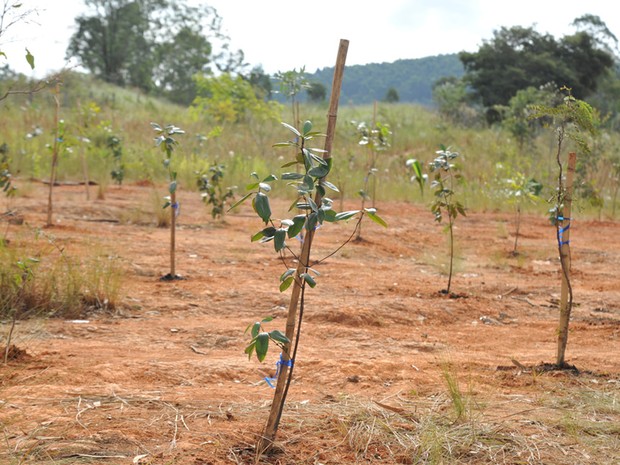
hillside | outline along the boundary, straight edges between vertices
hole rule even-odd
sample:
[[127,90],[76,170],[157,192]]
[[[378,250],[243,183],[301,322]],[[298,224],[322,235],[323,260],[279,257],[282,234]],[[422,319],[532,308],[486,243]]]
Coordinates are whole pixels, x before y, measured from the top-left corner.
[[[348,66],[345,72],[341,97],[343,103],[364,104],[384,99],[388,89],[393,88],[398,92],[400,102],[413,102],[425,105],[432,105],[432,85],[437,79],[447,76],[461,77],[465,72],[457,54],[450,54],[414,59],[404,59],[389,63],[377,63]],[[308,74],[308,79],[312,82],[319,82],[326,86],[329,95],[333,73],[333,67],[318,70],[312,74]]]

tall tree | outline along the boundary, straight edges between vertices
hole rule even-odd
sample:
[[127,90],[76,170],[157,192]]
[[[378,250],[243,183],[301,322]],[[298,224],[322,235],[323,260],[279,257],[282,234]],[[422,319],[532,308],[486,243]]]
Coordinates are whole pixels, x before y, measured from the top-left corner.
[[228,39],[221,31],[221,18],[215,9],[206,5],[195,6],[189,5],[183,0],[84,0],[89,9],[87,13],[76,18],[77,30],[71,38],[66,55],[79,57],[84,67],[97,76],[109,82],[123,86],[132,85],[147,91],[156,91],[179,103],[189,104],[196,95],[192,77],[198,73],[211,73],[215,68],[228,70],[242,66],[243,56],[241,52],[229,52]]
[[575,96],[581,98],[587,97],[596,90],[598,81],[614,64],[613,56],[588,31],[581,31],[573,35],[567,36],[558,41],[548,34],[540,34],[532,28],[515,27],[496,30],[492,39],[484,42],[477,52],[461,52],[459,56],[465,68],[464,81],[470,85],[476,96],[491,113],[494,105],[507,105],[512,97],[520,90],[530,87],[539,87],[549,83],[572,88]]

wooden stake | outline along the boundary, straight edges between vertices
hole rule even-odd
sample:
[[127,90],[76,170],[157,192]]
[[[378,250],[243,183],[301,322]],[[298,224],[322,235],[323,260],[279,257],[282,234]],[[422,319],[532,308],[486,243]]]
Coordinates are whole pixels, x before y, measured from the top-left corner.
[[569,241],[570,237],[571,210],[572,204],[573,182],[576,164],[576,153],[569,153],[565,192],[563,202],[563,207],[561,211],[562,219],[558,221],[558,243],[562,273],[562,278],[560,302],[560,316],[558,334],[558,348],[556,365],[561,368],[565,366],[565,354],[567,345],[569,324],[572,307],[572,289],[570,283],[570,272],[571,266],[570,245]]
[[51,227],[53,223],[53,187],[56,180],[56,175],[60,145],[59,136],[59,126],[60,120],[59,116],[60,110],[60,83],[57,81],[53,96],[55,104],[55,114],[54,118],[55,130],[55,135],[52,154],[49,189],[48,196],[47,219],[46,226]]
[[[295,334],[299,304],[303,284],[299,276],[304,273],[309,265],[311,248],[315,230],[307,231],[304,240],[296,273],[296,278],[293,284],[286,325],[286,335],[290,342],[282,353],[282,359],[270,413],[264,432],[257,442],[256,452],[258,458],[271,447],[275,439],[286,398],[287,388],[287,381],[294,361],[290,364],[292,344],[295,339]],[[327,118],[326,138],[324,147],[325,151],[323,158],[328,160],[331,156],[337,118],[338,106],[349,41],[341,38],[339,47],[332,85],[332,90]],[[321,205],[321,196],[317,192],[315,199],[316,205]]]
[[176,202],[176,191],[171,193],[170,199],[171,205],[170,207],[171,211],[171,222],[170,229],[171,227],[170,242],[170,277],[173,281],[176,277],[175,257],[176,235],[175,237],[176,229],[176,217],[178,206]]

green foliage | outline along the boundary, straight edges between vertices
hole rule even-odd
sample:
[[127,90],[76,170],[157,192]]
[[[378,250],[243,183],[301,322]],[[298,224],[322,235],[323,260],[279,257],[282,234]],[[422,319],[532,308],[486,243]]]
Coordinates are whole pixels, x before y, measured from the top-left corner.
[[[191,78],[197,73],[211,72],[217,69],[231,71],[239,68],[243,55],[239,52],[228,52],[228,38],[221,33],[221,19],[214,8],[206,5],[195,6],[183,1],[157,0],[87,0],[88,13],[76,17],[76,31],[71,38],[66,55],[79,57],[83,66],[95,75],[109,82],[123,86],[134,86],[148,92],[154,91],[182,104],[188,104],[194,99],[194,84]],[[222,44],[220,50],[214,55],[212,43],[215,39]]]
[[443,77],[434,82],[432,89],[432,98],[441,116],[452,124],[467,126],[472,126],[479,122],[479,112],[471,104],[471,97],[467,90],[467,86],[463,79],[452,76],[448,77]]
[[305,67],[302,67],[298,72],[296,68],[283,72],[279,71],[274,76],[275,80],[279,81],[279,92],[294,103],[296,100],[298,95],[304,90],[309,90],[312,86],[306,77]]
[[502,113],[502,126],[506,128],[517,140],[520,149],[527,145],[531,145],[541,128],[541,121],[537,121],[532,118],[533,110],[533,105],[553,105],[557,100],[557,92],[550,84],[539,88],[531,87],[524,89],[518,90],[515,95],[511,98],[507,107],[496,106],[496,109]]
[[10,171],[9,160],[9,148],[7,144],[3,143],[0,147],[0,189],[9,197],[14,195],[16,191],[16,187],[12,183],[12,175]]
[[395,103],[399,101],[400,99],[398,92],[394,87],[390,87],[387,91],[383,100],[388,103]]
[[[250,237],[253,242],[273,242],[275,250],[285,262],[284,253],[285,249],[301,263],[301,259],[287,244],[287,240],[303,235],[304,242],[315,230],[326,222],[346,221],[358,216],[358,227],[363,215],[386,228],[386,223],[373,208],[336,213],[333,209],[333,201],[326,196],[328,189],[338,193],[338,188],[325,179],[332,169],[332,158],[319,156],[326,152],[322,149],[309,146],[315,139],[325,135],[313,130],[312,122],[306,121],[300,130],[286,123],[281,123],[292,135],[292,139],[275,144],[274,147],[295,149],[294,159],[284,164],[281,168],[298,167],[297,171],[287,171],[278,176],[272,174],[262,178],[255,172],[250,175],[255,180],[246,187],[249,192],[230,208],[234,208],[252,197],[252,207],[265,226]],[[273,218],[273,214],[268,195],[272,192],[272,183],[279,180],[285,181],[295,192],[295,198],[289,210],[295,210],[299,213],[291,218],[277,220]],[[306,285],[314,288],[317,284],[315,278],[320,274],[306,263],[296,268],[288,266],[286,271],[280,277],[280,291],[283,292],[296,282],[303,291]],[[271,337],[265,332],[260,330],[260,322],[253,325],[253,339],[245,352],[251,356],[255,349],[260,360],[264,359]]]
[[418,186],[420,190],[420,194],[423,196],[424,191],[424,187],[428,180],[428,174],[423,173],[423,168],[422,164],[419,160],[415,159],[408,159],[406,162],[406,166],[409,170],[411,174],[410,180],[413,184],[414,181]]
[[277,120],[281,112],[281,107],[277,102],[265,101],[263,97],[258,95],[256,90],[249,81],[238,75],[234,76],[228,73],[224,73],[218,76],[208,76],[202,75],[194,76],[197,88],[197,95],[192,104],[195,111],[201,115],[207,115],[219,123],[230,122],[248,122],[252,116],[262,121]]
[[[166,169],[168,173],[169,184],[168,189],[170,195],[175,194],[177,187],[177,172],[172,169],[171,157],[178,143],[174,136],[178,134],[180,135],[185,134],[185,131],[171,124],[162,128],[159,124],[151,122],[151,126],[158,135],[155,139],[155,145],[160,148],[165,154],[165,158],[163,161],[163,165]],[[179,209],[178,203],[173,206],[169,196],[167,199],[163,207],[164,209],[170,206],[172,206],[178,213]]]
[[266,331],[263,326],[264,324],[272,321],[274,317],[266,317],[260,321],[250,324],[245,330],[244,334],[250,333],[251,339],[244,351],[250,360],[255,352],[258,362],[263,362],[267,354],[269,346],[269,342],[272,342],[284,350],[290,341],[282,332],[278,330]]
[[450,151],[449,148],[442,146],[441,150],[436,152],[436,157],[430,164],[431,173],[435,173],[434,178],[431,184],[431,189],[434,189],[434,199],[430,208],[437,222],[443,222],[444,216],[448,216],[448,225],[450,256],[448,284],[445,293],[450,294],[452,280],[454,256],[454,222],[459,215],[466,216],[464,205],[456,198],[456,194],[454,190],[456,182],[463,180],[457,166],[452,161],[458,157],[458,153]]
[[570,88],[562,87],[560,90],[564,95],[561,103],[555,106],[537,105],[532,106],[533,111],[532,118],[551,118],[552,122],[547,125],[556,127],[558,154],[562,149],[566,138],[574,143],[582,155],[587,156],[590,152],[590,148],[588,142],[588,137],[597,133],[598,120],[598,116],[593,107],[584,101],[574,97]]
[[211,214],[214,219],[222,217],[225,212],[228,200],[234,198],[234,192],[232,187],[225,187],[221,184],[225,174],[225,165],[214,162],[207,170],[206,172],[202,171],[197,172],[197,184],[204,203],[212,206]]
[[442,222],[444,215],[448,215],[449,226],[452,230],[452,224],[459,214],[465,216],[465,207],[455,198],[454,183],[462,178],[456,165],[451,162],[460,155],[456,152],[451,152],[448,148],[442,147],[442,149],[436,152],[437,157],[430,163],[431,172],[435,174],[430,188],[434,190],[434,200],[431,206],[431,211],[434,215],[437,222]]
[[[432,83],[442,78],[453,76],[460,78],[464,72],[463,66],[456,54],[441,55],[416,59],[402,59],[389,63],[377,63],[347,66],[346,74],[341,91],[341,101],[361,105],[384,100],[386,96],[386,90],[391,88],[398,89],[399,102],[413,102],[427,106],[433,106],[433,94]],[[310,82],[321,82],[330,92],[334,70],[334,67],[326,67],[306,76]]]
[[122,160],[123,149],[122,148],[122,142],[120,138],[114,135],[110,135],[107,140],[107,148],[108,148],[113,160],[113,168],[110,173],[112,178],[116,184],[121,185],[123,181],[125,174],[125,167]]
[[586,32],[580,32],[557,40],[548,34],[540,34],[533,28],[516,27],[503,28],[494,32],[493,38],[484,42],[477,52],[461,52],[459,56],[466,70],[464,80],[470,86],[483,105],[489,110],[487,117],[490,122],[500,117],[492,108],[496,105],[508,105],[511,98],[520,90],[530,87],[538,88],[549,83],[573,88],[575,95],[582,98],[591,94],[596,90],[598,80],[610,70],[614,63],[613,55],[599,46],[595,38]]
[[327,93],[327,89],[325,85],[319,82],[311,82],[306,90],[308,98],[310,102],[317,103],[324,102],[326,98]]

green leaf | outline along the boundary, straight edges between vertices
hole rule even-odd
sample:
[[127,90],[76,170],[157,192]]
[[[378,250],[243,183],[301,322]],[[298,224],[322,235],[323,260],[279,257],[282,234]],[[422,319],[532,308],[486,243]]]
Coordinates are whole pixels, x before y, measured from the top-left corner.
[[296,146],[296,144],[292,142],[288,141],[286,142],[282,142],[273,144],[272,147],[285,147]]
[[283,281],[293,276],[296,270],[295,268],[288,268],[280,277],[280,281]]
[[264,318],[261,320],[261,323],[265,323],[273,321],[274,317],[273,316],[269,316]]
[[304,178],[304,175],[301,173],[289,172],[281,174],[281,179],[284,180],[298,180]]
[[269,183],[267,182],[277,181],[278,179],[276,175],[272,174],[270,174],[261,181],[264,183]]
[[33,69],[35,68],[35,61],[34,57],[26,47],[26,55],[25,57],[32,70]]
[[316,226],[318,222],[318,214],[317,212],[313,212],[308,215],[306,225],[306,230],[311,231],[316,228]]
[[336,213],[335,211],[331,209],[327,210],[323,209],[324,213],[324,220],[328,222],[335,222],[336,220]]
[[347,211],[338,213],[335,216],[335,221],[338,221],[347,220],[353,217],[358,214],[361,210],[355,210],[351,211]]
[[325,180],[323,180],[322,183],[322,185],[330,189],[335,192],[340,192],[338,188],[333,184]]
[[291,341],[286,337],[287,336],[278,330],[271,330],[273,331],[269,332],[269,337],[274,341],[280,344],[287,344]]
[[297,136],[300,137],[301,135],[299,131],[297,129],[290,125],[284,122],[281,123],[281,124],[292,132]]
[[259,217],[267,224],[271,217],[271,210],[269,202],[269,198],[263,192],[259,192],[254,199],[253,204],[255,210]]
[[250,192],[245,195],[238,201],[233,204],[228,210],[228,212],[229,212],[247,200],[253,193],[254,192]]
[[177,181],[173,181],[169,184],[169,188],[168,189],[170,194],[172,194],[176,192],[177,188]]
[[304,215],[298,215],[293,218],[293,225],[289,227],[287,232],[289,238],[292,238],[298,235],[301,231],[302,230],[306,220],[306,216]]
[[263,332],[256,337],[255,342],[255,348],[257,357],[260,362],[263,362],[266,357],[268,349],[269,343],[269,333]]
[[302,132],[305,138],[312,129],[312,125],[311,121],[308,120],[304,122]]
[[244,352],[247,354],[248,354],[248,357],[250,360],[255,349],[255,344],[256,346],[255,340],[252,340],[249,345],[245,348]]
[[307,273],[304,273],[299,276],[312,288],[313,288],[316,286],[316,282],[312,276]]
[[319,165],[319,166],[313,168],[308,171],[308,174],[316,178],[322,178],[327,176],[329,172],[329,167],[323,165]]
[[261,239],[266,238],[270,238],[274,237],[276,230],[276,228],[272,227],[268,227],[266,228],[252,236],[252,242],[255,242]]
[[252,335],[252,339],[254,339],[260,332],[261,325],[260,321],[255,322],[257,323],[252,324],[252,331],[250,334]]
[[286,230],[282,228],[275,230],[274,241],[274,245],[276,252],[278,252],[283,249],[284,249],[285,246]]
[[387,228],[388,226],[386,222],[376,214],[376,209],[372,208],[366,208],[365,211],[367,215],[371,220],[380,225]]
[[287,290],[291,285],[294,281],[294,278],[291,276],[282,281],[279,287],[280,292],[283,292]]

